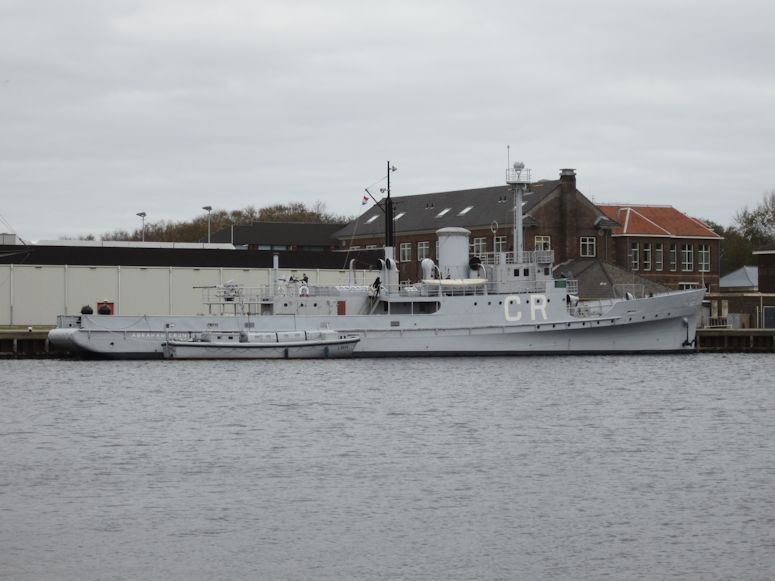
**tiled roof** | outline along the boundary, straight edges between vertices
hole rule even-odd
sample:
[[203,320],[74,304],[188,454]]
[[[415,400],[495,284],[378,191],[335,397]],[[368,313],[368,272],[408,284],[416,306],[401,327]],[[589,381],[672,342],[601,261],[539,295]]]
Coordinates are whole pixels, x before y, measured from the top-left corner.
[[686,215],[671,206],[597,204],[598,208],[610,218],[617,221],[622,226],[612,229],[613,236],[653,236],[676,237],[719,238],[721,237],[701,221]]
[[[508,185],[481,188],[404,196],[393,196],[395,233],[434,230],[446,227],[462,227],[466,228],[489,227],[494,220],[500,225],[513,223],[513,196]],[[384,215],[378,206],[374,205],[357,219],[335,233],[334,237],[343,238],[354,236],[382,236],[384,232]],[[523,199],[523,214],[527,214],[559,186],[560,180],[546,180],[533,183]]]

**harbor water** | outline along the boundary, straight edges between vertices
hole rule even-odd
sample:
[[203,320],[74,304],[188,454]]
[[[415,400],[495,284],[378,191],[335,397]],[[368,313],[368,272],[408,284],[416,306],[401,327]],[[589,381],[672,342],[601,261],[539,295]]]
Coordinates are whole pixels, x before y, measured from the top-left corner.
[[0,580],[238,579],[775,579],[775,388],[772,355],[695,354],[679,356],[545,357],[223,362],[0,360]]

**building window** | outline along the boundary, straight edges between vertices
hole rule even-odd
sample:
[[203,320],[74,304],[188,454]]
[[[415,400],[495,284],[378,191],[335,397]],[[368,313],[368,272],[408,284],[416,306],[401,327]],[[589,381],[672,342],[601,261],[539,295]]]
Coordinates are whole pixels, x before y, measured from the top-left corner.
[[682,244],[682,271],[686,272],[690,272],[694,269],[693,260],[693,245],[689,244]]
[[494,252],[506,252],[508,248],[507,243],[507,236],[495,236],[495,245]]
[[651,243],[644,243],[643,248],[643,271],[651,271]]
[[580,257],[596,257],[596,237],[580,237]]
[[710,248],[708,244],[703,244],[699,246],[698,257],[698,270],[701,272],[710,272]]
[[655,243],[655,271],[663,271],[663,243]]
[[411,261],[411,257],[412,243],[400,243],[400,247],[399,260],[401,262],[407,262]]
[[534,241],[535,243],[533,248],[537,251],[546,251],[551,250],[551,236],[535,236]]
[[636,271],[639,269],[639,243],[633,242],[631,245],[631,270]]
[[476,256],[480,256],[486,253],[486,237],[478,237],[473,239],[472,250],[472,254]]
[[419,262],[426,258],[430,258],[430,242],[428,241],[417,242],[417,258]]
[[670,243],[670,271],[677,271],[677,248],[675,243]]
[[439,241],[437,240],[435,244],[435,255],[437,262],[439,258]]

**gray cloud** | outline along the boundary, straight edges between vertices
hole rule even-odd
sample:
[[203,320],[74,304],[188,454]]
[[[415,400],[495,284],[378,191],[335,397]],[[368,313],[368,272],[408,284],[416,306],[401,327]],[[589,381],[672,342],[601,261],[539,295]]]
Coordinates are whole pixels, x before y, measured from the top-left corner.
[[380,178],[387,158],[400,166],[394,182],[397,195],[500,183],[506,162],[505,144],[540,177],[554,178],[561,167],[576,167],[580,189],[598,201],[671,204],[688,213],[728,224],[737,208],[757,203],[775,184],[770,168],[775,127],[770,110],[775,92],[771,62],[775,41],[768,30],[775,8],[769,2],[570,2],[376,2],[170,1],[4,1],[0,29],[0,186],[3,191],[0,212],[24,238],[39,239],[139,226],[135,212],[146,210],[149,220],[190,220],[204,204],[227,209],[285,201],[324,202],[332,212],[358,213],[362,188]]

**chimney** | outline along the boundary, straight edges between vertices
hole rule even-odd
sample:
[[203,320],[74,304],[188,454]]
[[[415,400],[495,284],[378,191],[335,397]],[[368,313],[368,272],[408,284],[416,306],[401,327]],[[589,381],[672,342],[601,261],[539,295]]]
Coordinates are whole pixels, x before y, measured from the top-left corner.
[[561,185],[563,193],[571,193],[576,191],[576,174],[575,169],[566,168],[560,170],[560,177]]
[[560,201],[561,233],[561,238],[560,243],[557,248],[558,254],[557,261],[562,262],[577,257],[579,253],[577,234],[576,203],[576,173],[574,169],[565,168],[560,170],[560,186],[561,190]]

